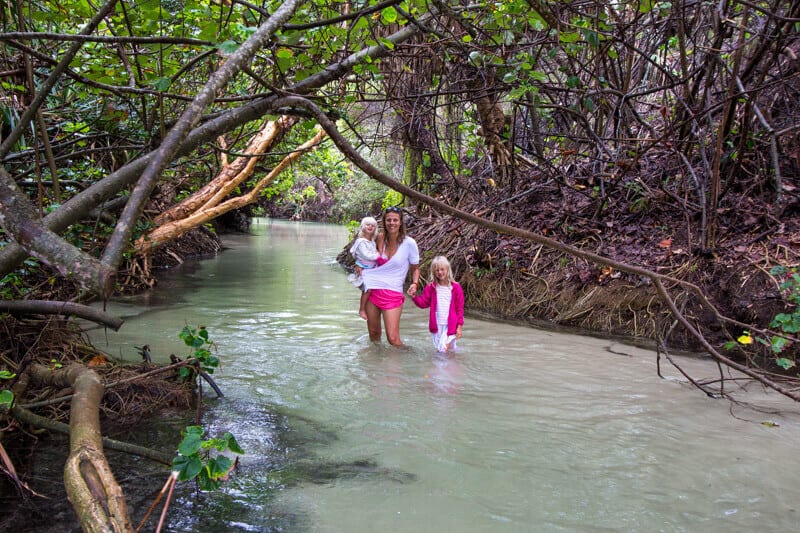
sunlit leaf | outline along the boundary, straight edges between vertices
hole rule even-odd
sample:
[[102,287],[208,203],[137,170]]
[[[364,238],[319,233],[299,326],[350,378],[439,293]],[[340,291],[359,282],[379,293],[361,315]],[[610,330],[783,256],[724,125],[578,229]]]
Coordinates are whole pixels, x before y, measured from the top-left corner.
[[395,8],[390,6],[382,10],[381,14],[382,20],[385,24],[390,24],[397,22],[398,14]]

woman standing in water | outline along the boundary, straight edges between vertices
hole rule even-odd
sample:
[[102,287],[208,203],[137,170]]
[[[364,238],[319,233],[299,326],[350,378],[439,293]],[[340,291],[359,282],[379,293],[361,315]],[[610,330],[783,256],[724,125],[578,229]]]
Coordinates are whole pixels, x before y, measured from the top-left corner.
[[402,309],[405,299],[403,285],[410,269],[412,277],[412,283],[408,290],[409,295],[416,294],[419,282],[419,253],[417,244],[414,239],[406,235],[406,229],[401,209],[397,207],[388,207],[383,214],[383,230],[377,241],[378,250],[388,261],[379,267],[362,271],[362,276],[366,289],[371,291],[366,307],[368,331],[371,341],[381,340],[381,316],[385,327],[387,341],[394,346],[402,346],[399,328]]

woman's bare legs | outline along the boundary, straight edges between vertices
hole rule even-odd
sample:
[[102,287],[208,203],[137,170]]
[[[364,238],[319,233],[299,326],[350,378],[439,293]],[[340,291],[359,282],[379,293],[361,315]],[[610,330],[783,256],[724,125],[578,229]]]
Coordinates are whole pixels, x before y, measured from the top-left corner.
[[382,311],[385,329],[388,342],[394,346],[403,346],[403,342],[400,338],[400,318],[402,311],[402,306],[396,308]]
[[365,307],[369,337],[371,341],[376,342],[381,341],[381,310],[374,305],[371,301],[367,301]]
[[362,319],[367,320],[366,308],[366,304],[368,300],[369,296],[369,291],[363,291],[360,300],[359,315]]

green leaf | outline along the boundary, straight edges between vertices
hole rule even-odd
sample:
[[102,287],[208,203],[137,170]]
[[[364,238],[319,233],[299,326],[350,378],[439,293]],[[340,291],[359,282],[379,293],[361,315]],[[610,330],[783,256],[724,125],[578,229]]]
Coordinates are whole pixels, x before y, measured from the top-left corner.
[[231,468],[232,461],[228,456],[220,455],[208,462],[209,476],[212,479],[219,479],[225,476]]
[[151,85],[157,90],[163,92],[168,90],[171,84],[170,78],[164,77],[160,77],[151,81]]
[[211,491],[215,490],[219,487],[221,483],[210,476],[209,471],[207,466],[201,472],[198,480],[199,482],[200,489],[204,491]]
[[16,375],[16,374],[6,370],[0,370],[0,379],[13,379]]
[[390,41],[389,39],[383,38],[379,38],[379,42],[385,47],[389,50],[394,50],[395,46],[394,42]]
[[288,48],[282,47],[277,49],[276,53],[276,57],[279,59],[291,59],[294,55],[292,50]]
[[387,7],[381,13],[383,23],[387,24],[396,23],[398,16],[398,14],[395,8],[391,6]]
[[233,434],[227,432],[223,435],[223,439],[226,440],[228,449],[229,449],[235,453],[242,455],[246,454],[245,453],[236,440]]
[[223,54],[228,55],[235,53],[239,47],[239,43],[231,40],[227,40],[217,45],[217,49],[221,51]]
[[569,88],[578,88],[581,84],[580,78],[577,76],[572,75],[574,76],[569,76],[566,83]]
[[639,0],[638,5],[639,3],[639,5],[638,9],[640,13],[645,14],[650,12],[653,8],[653,4],[652,0]]
[[785,358],[776,358],[776,364],[785,370],[787,370],[795,366],[795,361]]
[[179,445],[178,452],[183,456],[191,456],[197,453],[200,449],[203,443],[201,436],[194,434],[188,434]]
[[0,393],[0,408],[9,409],[14,399],[14,394],[9,390],[2,390]]
[[777,336],[773,336],[771,340],[771,346],[773,353],[781,353],[789,341],[786,338]]
[[568,44],[577,42],[580,38],[580,35],[576,32],[564,32],[559,35],[559,39],[561,43]]
[[173,470],[178,472],[178,479],[181,481],[187,481],[193,479],[198,476],[203,469],[203,465],[200,459],[195,456],[188,457],[178,456],[173,461]]
[[599,40],[598,33],[594,31],[584,30],[584,34],[585,38],[590,45],[595,47],[599,44]]

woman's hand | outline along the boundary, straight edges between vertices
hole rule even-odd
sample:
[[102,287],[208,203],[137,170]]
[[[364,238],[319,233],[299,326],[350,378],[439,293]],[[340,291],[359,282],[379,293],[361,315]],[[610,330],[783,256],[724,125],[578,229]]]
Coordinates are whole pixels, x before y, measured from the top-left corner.
[[417,282],[413,282],[409,287],[408,291],[407,289],[407,294],[412,297],[415,296],[418,288],[418,284]]
[[460,325],[458,325],[456,331],[456,339],[461,339],[462,335],[462,326]]

